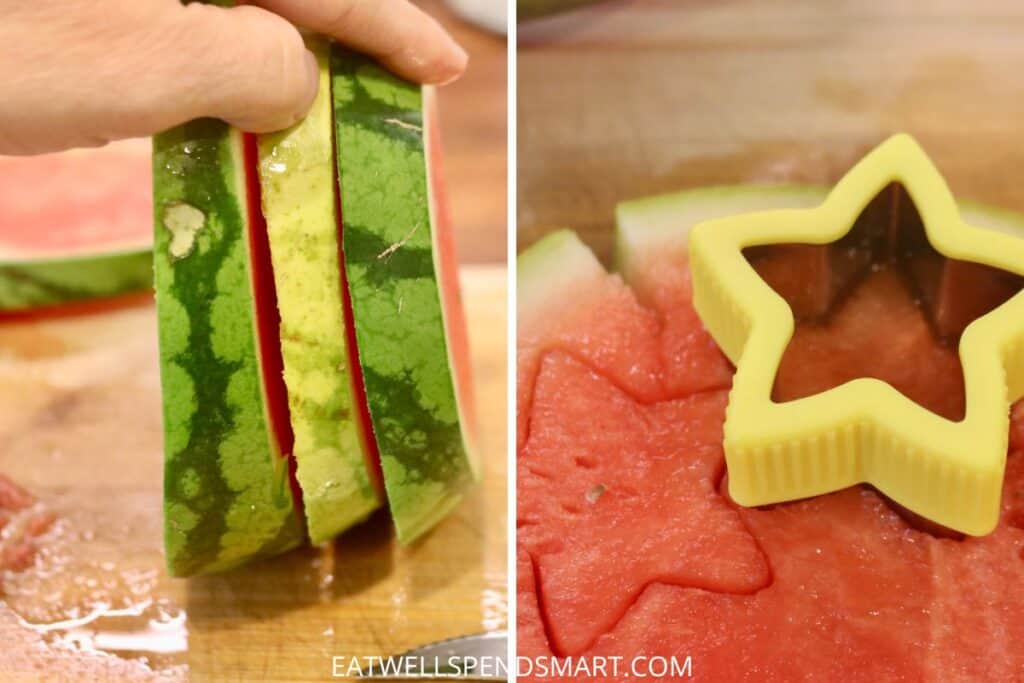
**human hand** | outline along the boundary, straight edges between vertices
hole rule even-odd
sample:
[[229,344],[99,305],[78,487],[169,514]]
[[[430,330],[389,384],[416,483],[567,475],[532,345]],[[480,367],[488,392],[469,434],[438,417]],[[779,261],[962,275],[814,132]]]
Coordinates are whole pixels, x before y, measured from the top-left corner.
[[445,83],[459,76],[465,67],[467,56],[434,20],[406,0],[255,0],[236,8],[194,3],[183,6],[176,0],[0,0],[0,154],[34,154],[81,146],[97,146],[118,138],[150,135],[196,117],[214,116],[250,132],[268,132],[289,126],[305,114],[316,95],[318,80],[315,60],[305,46],[295,25],[321,33],[373,56],[395,72],[423,83]]

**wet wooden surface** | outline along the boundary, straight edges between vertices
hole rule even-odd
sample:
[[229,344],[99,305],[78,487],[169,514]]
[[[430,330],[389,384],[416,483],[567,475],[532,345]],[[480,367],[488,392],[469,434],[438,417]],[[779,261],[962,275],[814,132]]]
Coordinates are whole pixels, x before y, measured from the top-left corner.
[[0,325],[0,470],[39,496],[41,505],[59,515],[55,529],[41,540],[39,561],[30,571],[3,576],[5,595],[0,598],[0,681],[109,681],[160,680],[225,681],[319,681],[331,678],[332,657],[389,655],[438,639],[503,628],[506,620],[505,268],[480,265],[462,270],[481,422],[486,482],[430,535],[409,549],[397,546],[386,514],[379,514],[325,548],[300,550],[223,575],[185,580],[167,579],[161,554],[161,437],[155,314],[147,300],[111,312]]
[[856,2],[653,0],[631,2],[618,0],[519,26],[518,75],[518,245],[521,250],[555,227],[573,227],[607,260],[610,255],[614,205],[621,200],[702,185],[751,182],[834,182],[853,162],[891,133],[905,131],[916,136],[948,179],[956,196],[1024,211],[1024,192],[1017,178],[1024,161],[1024,83],[1017,77],[1024,69],[1024,5],[1004,0]]

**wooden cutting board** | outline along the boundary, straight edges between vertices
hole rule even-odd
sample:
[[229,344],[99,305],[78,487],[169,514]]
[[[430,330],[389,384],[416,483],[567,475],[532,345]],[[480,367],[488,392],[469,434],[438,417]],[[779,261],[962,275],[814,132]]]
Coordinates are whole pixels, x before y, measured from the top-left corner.
[[518,33],[518,236],[521,249],[556,227],[576,228],[607,262],[610,256],[615,203],[626,199],[702,185],[753,182],[834,182],[852,163],[889,134],[903,130],[916,136],[948,179],[956,196],[1024,211],[1024,192],[1019,177],[1024,164],[1024,43],[1024,4],[1007,0],[901,0],[882,2],[779,0],[774,2],[685,0],[617,0],[520,26]]
[[485,481],[448,519],[413,548],[399,548],[383,512],[324,548],[304,549],[226,574],[185,580],[170,580],[163,571],[161,517],[162,447],[154,306],[146,300],[105,313],[0,325],[0,471],[32,491],[59,517],[54,530],[44,539],[36,568],[6,577],[0,607],[0,681],[92,681],[167,680],[218,681],[319,681],[331,678],[332,657],[388,655],[439,639],[506,627],[506,269],[496,266],[474,266],[463,269],[463,288],[469,323],[481,424]]

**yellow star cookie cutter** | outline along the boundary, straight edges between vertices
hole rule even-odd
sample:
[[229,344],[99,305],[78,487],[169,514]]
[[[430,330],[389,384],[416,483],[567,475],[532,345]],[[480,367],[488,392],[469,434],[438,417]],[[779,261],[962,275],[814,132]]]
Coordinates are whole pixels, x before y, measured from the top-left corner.
[[925,409],[879,379],[859,378],[810,397],[779,403],[771,399],[775,375],[795,327],[790,305],[760,277],[742,253],[746,247],[785,243],[829,244],[846,234],[869,202],[891,183],[901,183],[917,207],[929,244],[944,256],[1024,275],[1024,238],[965,225],[945,181],[913,138],[902,134],[891,137],[859,162],[816,208],[764,211],[704,222],[693,228],[689,246],[695,308],[708,330],[737,368],[726,414],[724,441],[731,497],[741,505],[754,506],[811,497],[868,481],[904,507],[934,522],[970,535],[986,535],[997,525],[1007,446],[1010,402],[1024,395],[1024,291],[967,325],[960,338],[959,351],[964,377],[966,409],[964,418],[956,423]]

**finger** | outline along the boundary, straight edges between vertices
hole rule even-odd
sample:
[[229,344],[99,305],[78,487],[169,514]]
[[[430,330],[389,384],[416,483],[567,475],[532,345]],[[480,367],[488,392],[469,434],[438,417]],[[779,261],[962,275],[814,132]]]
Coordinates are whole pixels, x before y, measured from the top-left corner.
[[160,120],[145,122],[145,126],[158,130],[198,117],[216,117],[249,132],[269,132],[290,126],[306,114],[316,96],[320,79],[315,58],[307,49],[298,30],[283,18],[259,8],[246,6],[223,8],[200,3],[176,8],[163,24],[158,47],[151,49],[144,78],[149,87],[134,88],[135,92],[152,93],[151,100],[137,105]]
[[315,58],[306,48],[297,29],[283,17],[256,7],[225,8],[195,3],[183,6],[176,0],[129,3],[118,16],[102,22],[73,2],[62,14],[59,3],[45,3],[55,16],[37,12],[8,13],[0,23],[0,45],[12,46],[0,71],[0,98],[12,106],[0,106],[0,149],[5,153],[40,153],[75,146],[95,146],[119,138],[150,135],[198,117],[217,117],[253,133],[284,129],[304,116],[316,96],[319,81]]
[[465,52],[434,19],[406,0],[250,0],[255,4],[274,12],[303,27],[332,37],[356,50],[369,54],[400,75],[421,83],[447,83],[459,77],[465,70],[468,58]]
[[208,113],[249,132],[267,132],[287,127],[298,121],[308,112],[318,92],[319,74],[315,57],[306,47],[297,29],[280,17],[256,7],[241,6],[229,9],[194,4],[184,7],[185,31],[196,30],[201,36],[204,32],[214,44],[208,57],[191,54],[205,63],[204,80],[211,86],[198,93],[198,102]]

